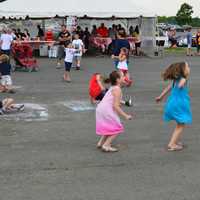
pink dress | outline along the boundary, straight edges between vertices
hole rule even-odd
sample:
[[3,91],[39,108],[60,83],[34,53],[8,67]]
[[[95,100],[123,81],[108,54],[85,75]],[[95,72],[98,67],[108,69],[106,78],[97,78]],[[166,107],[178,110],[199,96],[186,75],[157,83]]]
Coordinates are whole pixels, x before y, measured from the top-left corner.
[[114,99],[112,92],[113,88],[119,86],[115,86],[113,87],[111,87],[104,97],[102,101],[98,104],[96,111],[96,131],[97,135],[105,136],[116,135],[117,135],[123,132],[124,130],[124,128],[117,113],[115,111],[113,107]]

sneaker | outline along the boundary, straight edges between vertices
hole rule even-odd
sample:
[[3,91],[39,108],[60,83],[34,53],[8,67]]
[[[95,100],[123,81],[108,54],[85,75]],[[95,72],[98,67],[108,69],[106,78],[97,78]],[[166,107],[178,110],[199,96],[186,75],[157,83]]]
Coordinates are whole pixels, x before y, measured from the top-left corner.
[[132,105],[132,98],[130,96],[129,101],[128,99],[125,103],[126,106],[131,107]]
[[61,68],[61,63],[58,62],[56,68],[59,69]]
[[9,90],[8,93],[13,94],[17,93],[13,90]]
[[3,115],[4,113],[4,112],[1,108],[0,110],[0,115]]
[[17,109],[19,111],[24,111],[25,107],[25,105],[24,104],[20,105]]

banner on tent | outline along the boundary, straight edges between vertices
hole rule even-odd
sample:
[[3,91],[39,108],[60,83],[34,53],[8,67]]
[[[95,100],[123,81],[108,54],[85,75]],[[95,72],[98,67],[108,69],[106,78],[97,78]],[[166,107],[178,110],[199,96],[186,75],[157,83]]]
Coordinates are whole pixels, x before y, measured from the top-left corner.
[[78,24],[78,22],[77,17],[73,16],[68,16],[70,17],[67,17],[66,24],[67,28],[70,32],[74,32],[72,31],[76,30],[76,28]]

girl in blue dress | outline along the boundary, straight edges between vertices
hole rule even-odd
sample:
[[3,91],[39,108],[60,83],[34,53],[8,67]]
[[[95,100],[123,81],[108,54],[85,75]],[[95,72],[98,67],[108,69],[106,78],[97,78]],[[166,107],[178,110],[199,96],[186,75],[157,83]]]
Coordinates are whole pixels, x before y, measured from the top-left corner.
[[163,101],[162,100],[171,90],[171,93],[167,100],[164,110],[164,119],[165,121],[169,121],[174,120],[177,124],[172,136],[168,145],[168,151],[178,151],[183,150],[184,147],[182,143],[180,143],[180,138],[185,127],[187,125],[192,123],[192,116],[190,99],[188,85],[188,80],[190,73],[190,69],[188,64],[184,62],[180,63],[176,63],[169,66],[162,75],[165,82],[166,81],[168,80],[172,82],[164,89],[160,96],[159,95],[156,99],[157,102]]

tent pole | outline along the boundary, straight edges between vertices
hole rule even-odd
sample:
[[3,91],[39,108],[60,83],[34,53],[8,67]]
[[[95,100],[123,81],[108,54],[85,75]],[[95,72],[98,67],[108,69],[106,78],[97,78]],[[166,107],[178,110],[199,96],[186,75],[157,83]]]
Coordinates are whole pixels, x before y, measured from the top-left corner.
[[45,33],[45,19],[42,19],[42,28]]

